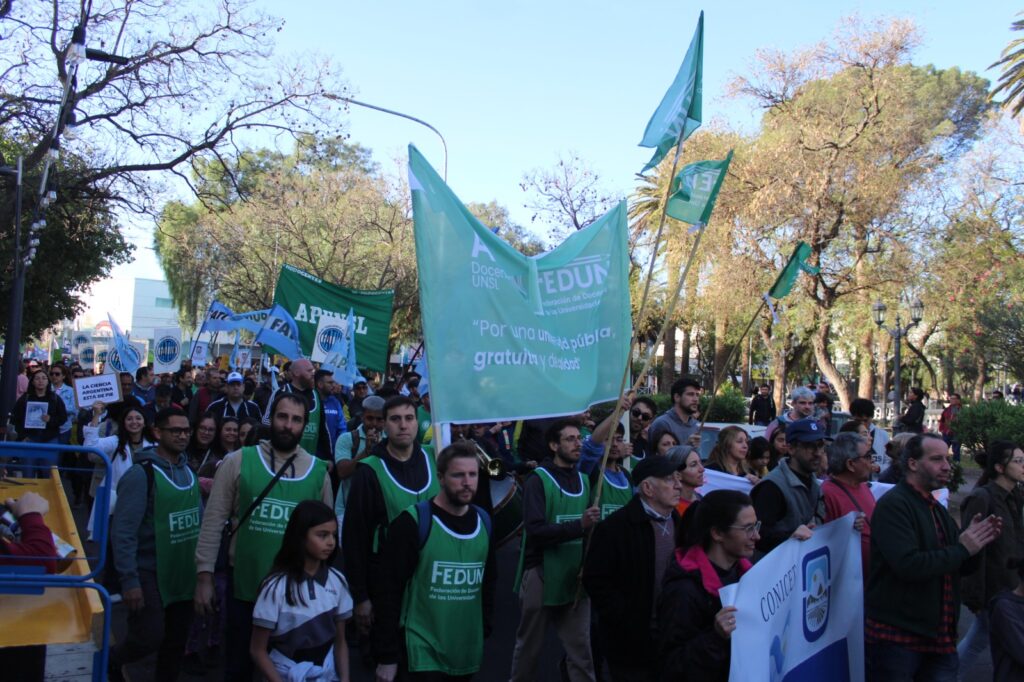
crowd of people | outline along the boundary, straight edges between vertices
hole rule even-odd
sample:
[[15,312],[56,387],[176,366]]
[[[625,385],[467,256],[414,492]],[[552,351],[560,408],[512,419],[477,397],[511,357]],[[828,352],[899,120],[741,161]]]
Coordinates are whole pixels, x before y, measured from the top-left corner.
[[[104,586],[128,611],[128,628],[110,652],[108,679],[124,680],[124,667],[156,653],[156,680],[177,680],[181,671],[222,665],[226,680],[348,680],[354,660],[370,662],[377,680],[469,680],[481,669],[484,643],[494,627],[499,533],[488,478],[521,481],[522,529],[515,586],[520,608],[509,679],[537,680],[547,628],[553,625],[565,654],[559,666],[567,680],[728,680],[736,609],[722,604],[719,592],[786,539],[807,540],[819,525],[853,513],[862,551],[868,680],[964,680],[990,646],[998,680],[1024,679],[1024,591],[1019,577],[1024,568],[1024,450],[1002,441],[975,455],[986,472],[962,506],[959,525],[932,493],[949,484],[949,434],[907,432],[892,439],[874,423],[875,405],[859,398],[835,437],[814,391],[798,386],[780,413],[763,388],[750,404],[750,421],[768,428],[753,440],[742,426],[723,427],[707,460],[701,458],[700,382],[684,377],[671,386],[671,406],[662,413],[647,395],[622,397],[623,422],[578,417],[453,426],[449,446],[435,449],[428,384],[412,373],[375,385],[338,386],[331,373],[299,358],[273,374],[184,365],[178,372],[155,377],[147,367],[120,376],[121,400],[76,411],[71,382],[89,373],[75,364],[27,365],[7,436],[39,443],[84,444],[105,453],[111,464],[66,455],[69,498],[88,508],[100,484],[113,490],[109,520],[89,518],[110,525]],[[700,495],[706,469],[739,478],[749,493],[722,489]],[[28,496],[8,504],[30,532],[40,505]],[[7,461],[8,472],[25,477],[49,473],[39,461]],[[43,428],[25,423],[27,402],[46,402]],[[956,636],[961,602],[976,615],[966,637]],[[870,489],[888,479],[895,486],[879,498]],[[26,552],[5,540],[5,561]]]

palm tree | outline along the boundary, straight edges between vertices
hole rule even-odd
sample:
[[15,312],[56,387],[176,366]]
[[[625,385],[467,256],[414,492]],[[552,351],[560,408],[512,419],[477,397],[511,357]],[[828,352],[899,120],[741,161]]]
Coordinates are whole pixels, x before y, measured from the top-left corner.
[[[1019,38],[1010,42],[1002,53],[1001,58],[988,68],[1002,66],[1002,74],[992,94],[994,98],[999,92],[1005,92],[1006,97],[1001,105],[1010,109],[1013,117],[1018,116],[1024,108],[1024,38]],[[1024,18],[1013,22],[1011,30],[1018,31],[1024,30]]]

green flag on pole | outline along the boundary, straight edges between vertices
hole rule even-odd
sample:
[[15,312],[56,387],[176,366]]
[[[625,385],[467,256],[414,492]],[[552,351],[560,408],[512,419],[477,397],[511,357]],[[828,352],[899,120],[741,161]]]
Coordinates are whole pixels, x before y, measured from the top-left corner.
[[630,347],[631,328],[626,210],[624,201],[584,229],[574,232],[553,250],[531,257],[523,255],[474,217],[414,147],[409,148],[409,181],[412,198],[421,313],[431,392],[431,414],[435,422],[473,422],[548,417],[576,413],[594,403],[617,398]]
[[356,349],[362,366],[375,371],[386,371],[388,358],[387,351],[394,296],[393,290],[359,290],[338,286],[288,264],[282,266],[275,290],[274,303],[281,305],[297,324],[302,354],[312,356],[315,343],[320,344],[323,352],[329,352],[331,339],[329,335],[317,339],[317,328],[322,314],[343,319],[349,309],[354,309],[356,324]]
[[702,11],[687,53],[675,79],[648,123],[640,146],[656,148],[654,155],[641,172],[645,172],[658,165],[668,152],[675,146],[681,135],[684,141],[701,125],[702,111],[703,15]]
[[777,300],[782,298],[789,294],[801,270],[814,276],[820,272],[820,268],[810,265],[806,262],[812,252],[809,245],[801,241],[797,245],[792,255],[769,291],[767,295]]
[[671,192],[665,212],[671,217],[690,224],[707,224],[713,210],[719,191],[724,180],[733,155],[731,149],[725,159],[718,161],[701,161],[686,165],[673,180]]

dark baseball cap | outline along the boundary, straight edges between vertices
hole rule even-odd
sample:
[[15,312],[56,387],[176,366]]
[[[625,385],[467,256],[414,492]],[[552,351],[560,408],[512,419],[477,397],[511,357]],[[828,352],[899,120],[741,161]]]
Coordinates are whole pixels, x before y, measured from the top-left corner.
[[786,428],[786,442],[815,442],[824,440],[828,437],[824,429],[814,418],[806,418],[790,422]]
[[645,479],[650,477],[663,478],[680,470],[685,464],[685,456],[677,452],[673,452],[663,456],[649,455],[639,462],[631,472],[634,485],[638,485]]

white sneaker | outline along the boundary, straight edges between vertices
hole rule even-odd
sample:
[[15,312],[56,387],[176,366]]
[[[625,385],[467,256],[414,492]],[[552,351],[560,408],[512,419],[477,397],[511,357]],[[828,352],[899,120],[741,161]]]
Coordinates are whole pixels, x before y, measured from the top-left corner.
[[111,604],[117,604],[122,602],[122,595],[119,593],[109,594]]

